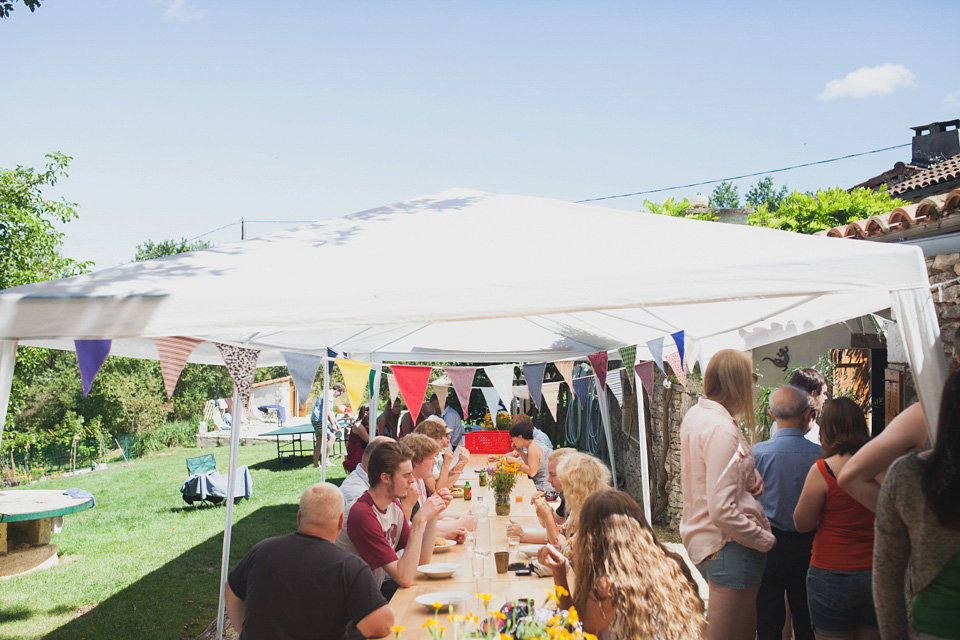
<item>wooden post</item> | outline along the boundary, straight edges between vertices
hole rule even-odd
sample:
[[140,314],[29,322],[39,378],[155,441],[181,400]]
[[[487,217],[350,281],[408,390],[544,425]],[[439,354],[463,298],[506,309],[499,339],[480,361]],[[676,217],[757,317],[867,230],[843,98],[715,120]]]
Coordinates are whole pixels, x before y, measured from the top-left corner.
[[889,368],[885,370],[884,382],[885,402],[885,425],[889,424],[903,409],[902,404],[903,388],[902,373],[897,370]]

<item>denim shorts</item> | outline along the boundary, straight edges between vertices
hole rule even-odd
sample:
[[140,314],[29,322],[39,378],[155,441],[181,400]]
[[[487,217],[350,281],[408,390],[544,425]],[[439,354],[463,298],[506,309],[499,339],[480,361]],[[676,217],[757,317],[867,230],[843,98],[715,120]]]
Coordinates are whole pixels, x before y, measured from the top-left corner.
[[696,565],[697,569],[707,581],[722,587],[733,589],[743,590],[759,588],[766,563],[766,554],[731,541],[720,550]]
[[812,626],[816,633],[826,636],[847,636],[853,634],[859,626],[876,629],[878,625],[872,596],[872,570],[849,571],[841,570],[827,570],[810,566],[807,575],[807,597]]

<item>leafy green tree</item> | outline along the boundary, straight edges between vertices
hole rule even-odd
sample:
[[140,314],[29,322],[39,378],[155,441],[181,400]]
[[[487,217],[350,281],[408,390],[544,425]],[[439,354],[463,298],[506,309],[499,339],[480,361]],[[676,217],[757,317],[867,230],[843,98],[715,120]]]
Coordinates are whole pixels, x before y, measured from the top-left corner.
[[762,204],[750,217],[749,224],[809,234],[846,224],[851,221],[866,218],[887,212],[908,203],[904,200],[892,198],[885,192],[879,192],[859,187],[849,192],[838,187],[820,190],[813,194],[794,191],[784,198],[776,211],[771,211],[766,204]]
[[670,198],[661,203],[656,203],[649,200],[644,200],[644,205],[649,212],[660,215],[666,215],[674,217],[682,217],[686,218],[712,221],[717,217],[709,213],[700,213],[692,214],[687,212],[691,205],[689,200],[685,198],[679,201]]
[[740,208],[740,198],[738,188],[729,182],[724,181],[715,187],[710,196],[709,201],[710,207],[717,208]]
[[[8,18],[13,9],[13,5],[16,0],[8,1],[0,2],[0,18]],[[40,6],[40,0],[23,0],[24,6],[29,8],[32,13]]]
[[136,254],[133,261],[137,262],[202,249],[212,246],[209,242],[203,241],[190,242],[185,237],[178,240],[165,240],[155,243],[151,239],[137,246]]
[[761,205],[766,205],[768,211],[773,212],[778,210],[782,201],[788,196],[788,190],[786,185],[782,186],[779,190],[775,189],[772,177],[768,176],[752,185],[745,196],[745,200],[748,206],[757,210]]

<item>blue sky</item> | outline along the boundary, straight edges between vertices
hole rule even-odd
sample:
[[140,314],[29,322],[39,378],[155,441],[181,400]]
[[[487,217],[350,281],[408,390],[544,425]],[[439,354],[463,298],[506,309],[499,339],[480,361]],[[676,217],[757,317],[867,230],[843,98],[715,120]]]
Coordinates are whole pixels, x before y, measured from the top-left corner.
[[[66,255],[108,267],[131,260],[137,245],[148,239],[192,238],[245,218],[252,220],[319,220],[457,187],[576,200],[728,177],[907,143],[913,126],[960,117],[960,48],[948,44],[947,27],[960,17],[960,4],[948,1],[885,2],[551,2],[449,1],[249,2],[245,0],[45,0],[34,14],[17,2],[11,18],[0,22],[0,59],[4,60],[0,96],[0,167],[41,166],[44,153],[58,150],[74,157],[69,178],[55,192],[79,204],[80,219],[67,225]],[[803,190],[837,185],[848,187],[911,157],[907,148],[775,175],[776,183]],[[712,191],[713,185],[646,196],[657,201]],[[605,201],[606,206],[640,211],[644,196]],[[218,244],[239,239],[238,225],[203,237]],[[285,224],[250,224],[249,236],[283,230]],[[741,194],[758,178],[740,181]]]

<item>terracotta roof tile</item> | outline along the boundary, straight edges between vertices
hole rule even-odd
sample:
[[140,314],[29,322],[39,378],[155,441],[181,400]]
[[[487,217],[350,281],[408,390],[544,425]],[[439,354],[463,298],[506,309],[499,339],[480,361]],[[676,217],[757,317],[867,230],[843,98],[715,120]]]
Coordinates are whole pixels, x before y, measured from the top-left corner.
[[872,238],[891,233],[901,232],[915,226],[933,222],[944,217],[960,217],[960,186],[945,194],[928,197],[918,203],[897,207],[893,211],[832,228],[824,233],[829,237],[854,238]]
[[960,179],[960,155],[956,155],[928,168],[915,172],[901,182],[890,185],[889,192],[891,196],[897,196],[911,191],[946,182],[953,180]]

